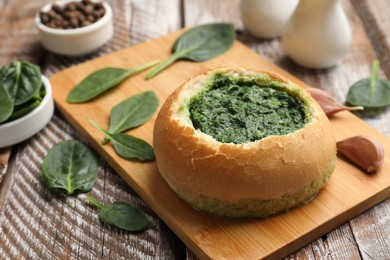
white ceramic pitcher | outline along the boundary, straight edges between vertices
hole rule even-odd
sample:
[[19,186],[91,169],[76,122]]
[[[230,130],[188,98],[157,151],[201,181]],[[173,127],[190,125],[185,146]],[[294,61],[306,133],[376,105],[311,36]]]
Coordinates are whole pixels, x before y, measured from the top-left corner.
[[292,14],[298,3],[298,0],[240,0],[240,11],[241,19],[245,28],[253,35],[260,38],[270,38],[280,36],[284,30],[290,17]]
[[339,0],[300,0],[298,5],[292,16],[282,37],[282,44],[291,58],[297,63],[305,67],[314,68],[327,68],[335,65],[347,52],[351,43],[351,29],[346,16]]

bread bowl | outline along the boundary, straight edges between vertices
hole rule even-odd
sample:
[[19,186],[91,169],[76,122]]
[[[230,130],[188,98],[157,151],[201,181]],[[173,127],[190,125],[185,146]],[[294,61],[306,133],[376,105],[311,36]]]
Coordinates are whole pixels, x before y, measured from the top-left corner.
[[[235,217],[265,217],[282,212],[311,200],[328,181],[335,167],[336,149],[335,137],[329,120],[316,102],[300,87],[279,75],[271,72],[228,67],[209,70],[186,81],[169,96],[160,110],[154,126],[153,141],[158,169],[162,177],[176,194],[197,209],[222,216]],[[194,127],[195,116],[199,111],[194,110],[196,102],[216,90],[231,86],[246,87],[263,89],[275,93],[284,93],[297,102],[286,110],[294,110],[294,105],[302,118],[301,125],[287,133],[263,135],[256,140],[242,141],[221,141],[220,137],[205,133],[207,128]],[[221,100],[227,104],[236,97],[217,98],[204,104],[217,103]],[[279,119],[267,125],[271,128],[283,120]],[[207,116],[214,113],[214,110],[205,110],[203,114]],[[281,107],[277,109],[271,109],[267,112],[282,111]],[[230,127],[218,125],[219,129],[227,129]],[[246,114],[243,118],[250,118],[251,114]],[[223,114],[215,113],[216,117],[221,116]],[[229,105],[223,105],[219,107],[229,107]],[[260,119],[264,122],[269,119]]]

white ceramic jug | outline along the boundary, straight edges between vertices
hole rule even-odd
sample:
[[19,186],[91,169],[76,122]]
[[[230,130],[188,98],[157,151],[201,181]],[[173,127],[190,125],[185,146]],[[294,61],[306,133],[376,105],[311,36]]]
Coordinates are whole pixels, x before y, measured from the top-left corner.
[[240,5],[240,11],[241,19],[245,28],[253,35],[260,38],[270,38],[280,36],[284,30],[289,19],[292,14],[298,3],[298,0],[241,0]]
[[297,63],[305,67],[314,68],[327,68],[335,65],[347,52],[351,43],[351,29],[346,16],[339,0],[300,0],[298,5],[292,16],[282,37],[282,44],[291,58]]

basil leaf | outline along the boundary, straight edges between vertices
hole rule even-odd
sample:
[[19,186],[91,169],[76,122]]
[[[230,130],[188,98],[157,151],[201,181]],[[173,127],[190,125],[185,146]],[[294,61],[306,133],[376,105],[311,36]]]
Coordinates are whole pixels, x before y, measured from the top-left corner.
[[236,37],[233,25],[226,23],[211,23],[193,28],[186,32],[176,40],[172,47],[172,55],[166,60],[153,69],[153,70],[146,75],[146,79],[150,79],[177,60],[181,59],[185,59],[197,62],[205,61],[213,58],[227,51],[232,45]]
[[152,146],[143,140],[132,136],[120,133],[116,134],[111,134],[103,129],[93,121],[89,118],[89,122],[94,126],[101,132],[113,143],[116,153],[121,156],[127,159],[137,159],[142,161],[151,160],[155,159],[154,152]]
[[100,209],[99,218],[102,222],[118,227],[118,228],[132,232],[136,232],[144,230],[149,226],[149,221],[147,217],[140,210],[136,208],[132,205],[126,202],[122,201],[117,201],[109,205],[105,205],[99,202],[94,198],[90,196],[87,196],[88,201],[98,208]]
[[107,67],[96,71],[92,73],[85,78],[70,91],[67,97],[67,102],[72,103],[80,103],[88,101],[98,96],[106,91],[111,88],[116,86],[130,76],[156,65],[160,61],[154,61],[149,63],[136,67],[132,69],[127,69]]
[[19,105],[27,101],[32,97],[38,93],[42,83],[40,68],[37,66],[25,61],[15,61],[10,64],[4,67],[1,72],[0,83],[0,87],[4,88],[8,93],[10,95],[14,105]]
[[56,188],[65,189],[68,195],[72,194],[77,190],[81,192],[86,192],[91,190],[95,183],[98,173],[98,158],[92,150],[79,141],[73,140],[67,140],[55,144],[48,152],[45,158],[44,158],[41,171],[44,183],[50,188]]
[[138,127],[148,121],[152,117],[156,110],[159,102],[157,97],[153,91],[147,91],[140,94],[131,97],[123,101],[117,105],[112,108],[110,115],[110,126],[108,132],[112,134],[115,133],[120,133],[132,128]]
[[346,99],[346,103],[351,105],[358,106],[362,106],[366,108],[377,108],[384,107],[390,105],[390,81],[386,80],[378,79],[377,73],[379,66],[379,61],[375,60],[372,65],[371,77],[362,79],[353,84],[349,90]]

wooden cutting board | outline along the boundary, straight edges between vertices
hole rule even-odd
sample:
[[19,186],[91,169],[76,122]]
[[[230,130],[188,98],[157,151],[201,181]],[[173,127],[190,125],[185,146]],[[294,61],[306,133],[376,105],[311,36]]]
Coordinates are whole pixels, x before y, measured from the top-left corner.
[[[184,242],[199,258],[224,259],[246,259],[279,258],[286,256],[301,248],[390,196],[390,140],[347,111],[340,113],[331,119],[338,140],[355,135],[370,135],[383,144],[386,156],[384,164],[380,171],[372,175],[366,174],[343,159],[338,157],[336,169],[328,185],[309,203],[285,213],[266,219],[230,219],[217,217],[194,210],[175,195],[161,177],[155,163],[143,163],[125,160],[116,155],[111,145],[102,146],[100,142],[103,137],[86,119],[91,118],[104,128],[108,128],[109,114],[112,107],[126,98],[147,90],[153,90],[159,96],[160,108],[167,96],[186,79],[207,69],[223,66],[241,66],[268,70],[278,73],[307,88],[304,83],[261,57],[238,42],[225,54],[207,62],[199,63],[181,61],[173,65],[149,81],[144,80],[146,71],[128,79],[120,85],[91,102],[80,104],[68,104],[65,100],[69,91],[88,74],[100,68],[108,66],[115,67],[131,68],[156,59],[164,59],[169,55],[171,45],[181,32],[176,33],[95,59],[59,72],[50,79],[57,108],[63,115],[80,133],[86,140],[149,205],[159,216]],[[152,143],[152,133],[156,114],[148,123],[128,133]]]

